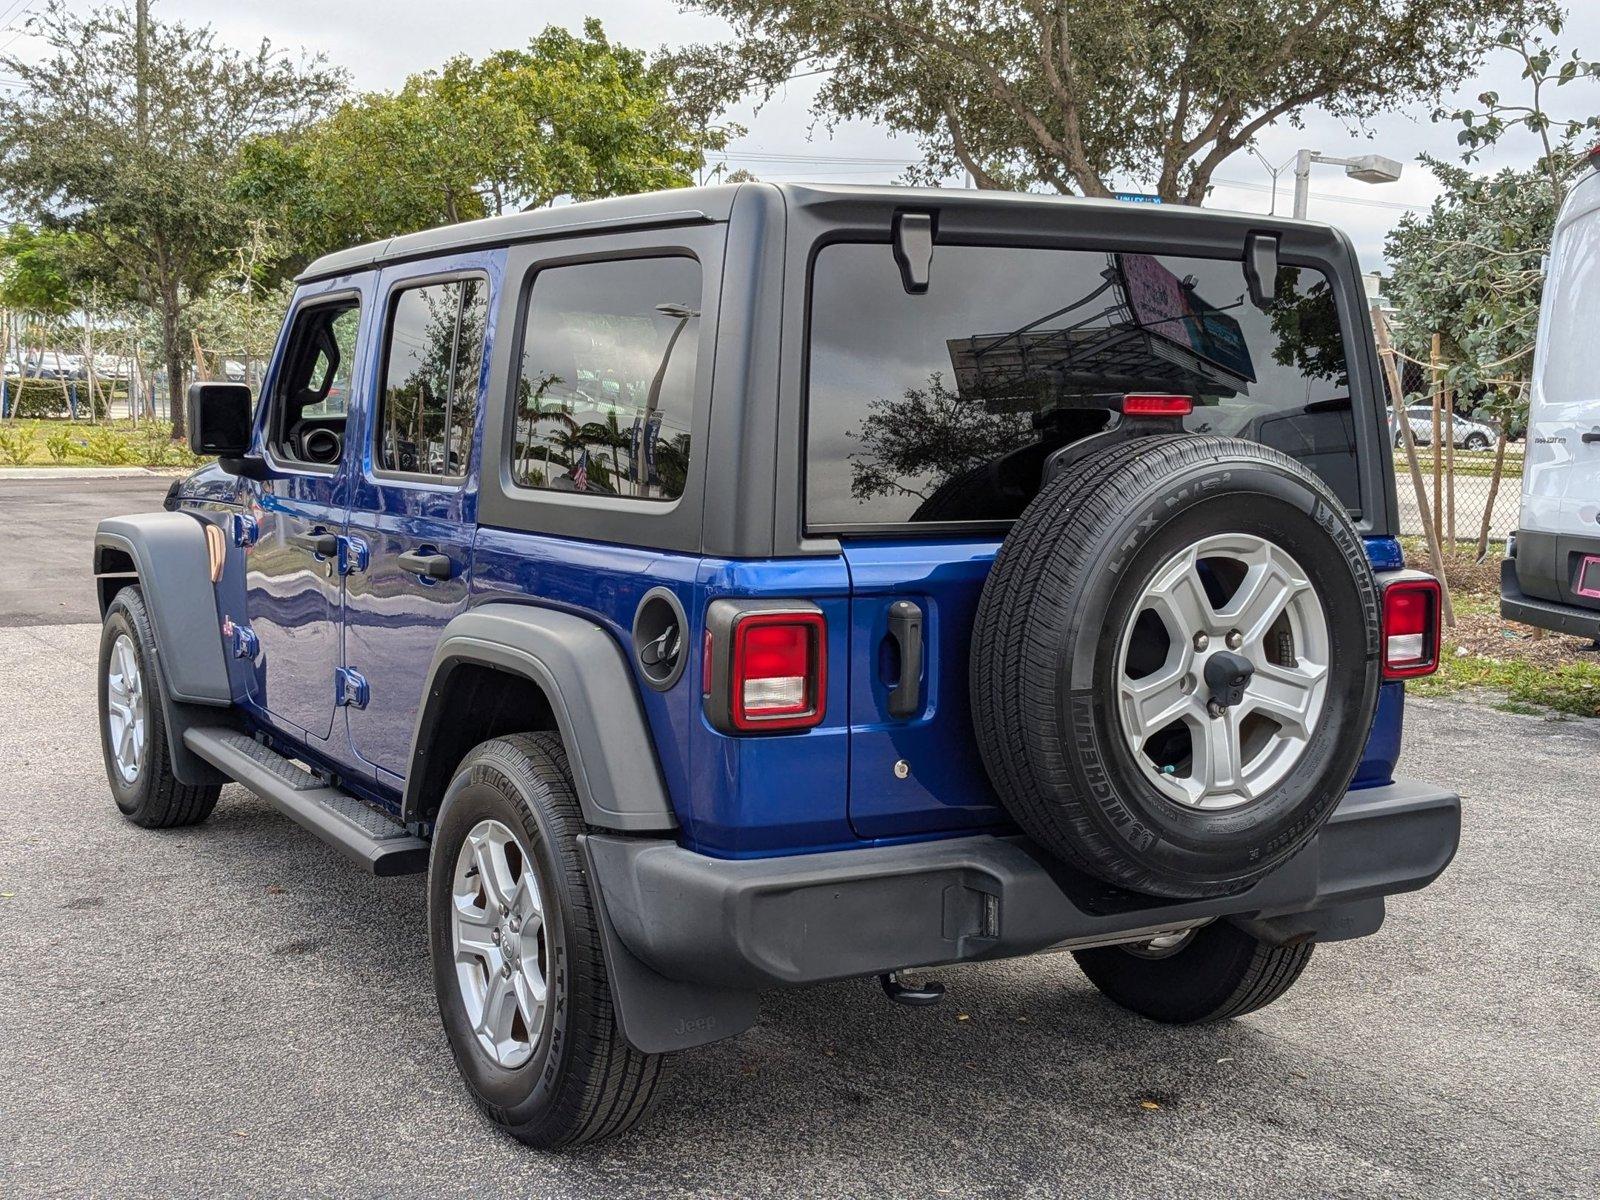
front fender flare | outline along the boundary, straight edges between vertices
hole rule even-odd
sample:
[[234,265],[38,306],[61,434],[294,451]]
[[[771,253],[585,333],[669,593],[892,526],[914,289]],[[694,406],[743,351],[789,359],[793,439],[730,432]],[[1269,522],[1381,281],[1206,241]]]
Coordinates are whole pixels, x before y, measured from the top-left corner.
[[[180,703],[228,707],[233,701],[227,662],[223,649],[209,555],[202,520],[185,512],[155,512],[102,519],[95,534],[94,565],[96,578],[122,573],[110,565],[113,550],[131,559],[156,636],[162,676],[169,698]],[[108,589],[101,588],[102,618],[109,601]]]
[[447,624],[435,651],[413,737],[402,808],[405,821],[422,820],[430,732],[436,723],[453,719],[443,709],[450,673],[468,663],[518,675],[535,683],[546,695],[566,749],[576,792],[587,824],[605,829],[630,832],[668,832],[677,828],[632,670],[614,636],[594,621],[553,609],[519,604],[490,602],[455,617]]

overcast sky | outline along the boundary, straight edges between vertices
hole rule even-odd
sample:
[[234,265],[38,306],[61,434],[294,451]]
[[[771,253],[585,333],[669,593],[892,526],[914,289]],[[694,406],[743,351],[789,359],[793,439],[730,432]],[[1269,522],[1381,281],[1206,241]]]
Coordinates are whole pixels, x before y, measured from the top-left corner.
[[[681,12],[674,0],[583,0],[578,4],[492,0],[153,0],[158,17],[213,24],[227,41],[248,45],[265,36],[280,46],[320,51],[349,70],[358,89],[392,89],[411,73],[437,65],[456,52],[473,55],[521,44],[549,23],[578,28],[586,14],[601,18],[613,39],[648,47],[715,39],[726,32],[720,22]],[[1368,268],[1380,266],[1383,235],[1409,206],[1425,206],[1436,192],[1431,175],[1413,159],[1421,152],[1455,156],[1455,127],[1430,123],[1426,104],[1378,118],[1363,132],[1313,112],[1300,130],[1282,123],[1259,138],[1261,152],[1274,166],[1286,162],[1301,145],[1332,154],[1382,153],[1407,163],[1402,181],[1381,187],[1350,181],[1337,167],[1314,167],[1310,216],[1339,224],[1353,236]],[[758,112],[734,113],[749,132],[733,146],[729,160],[764,179],[891,183],[916,152],[913,142],[860,122],[829,131],[812,128],[809,106],[816,82],[800,79]],[[1270,174],[1253,158],[1241,152],[1220,167],[1210,206],[1266,212]],[[1563,50],[1576,47],[1588,58],[1600,58],[1600,2],[1579,0],[1559,43]],[[1480,77],[1463,89],[1467,99],[1490,87],[1507,97],[1521,94],[1512,56],[1492,56]],[[1556,92],[1557,115],[1585,115],[1600,111],[1600,85],[1575,84]],[[0,50],[17,35],[21,13],[45,0],[0,0]],[[1526,163],[1537,153],[1532,136],[1514,136],[1487,164]],[[1279,177],[1279,212],[1290,205],[1292,170]],[[10,48],[25,54],[31,40],[22,35]]]

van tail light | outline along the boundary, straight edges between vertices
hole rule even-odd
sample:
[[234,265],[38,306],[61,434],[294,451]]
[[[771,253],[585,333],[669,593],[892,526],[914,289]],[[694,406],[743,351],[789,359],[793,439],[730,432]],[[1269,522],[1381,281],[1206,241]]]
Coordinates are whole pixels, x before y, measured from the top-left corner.
[[709,721],[726,734],[795,731],[819,725],[825,713],[826,683],[826,620],[820,609],[806,602],[717,600],[708,608],[703,697]]
[[1193,410],[1193,400],[1189,395],[1150,393],[1129,393],[1123,397],[1121,411],[1125,417],[1180,417],[1190,415]]
[[1384,679],[1405,679],[1431,674],[1438,668],[1440,637],[1441,588],[1439,582],[1430,576],[1408,572],[1385,584],[1382,591],[1382,653]]

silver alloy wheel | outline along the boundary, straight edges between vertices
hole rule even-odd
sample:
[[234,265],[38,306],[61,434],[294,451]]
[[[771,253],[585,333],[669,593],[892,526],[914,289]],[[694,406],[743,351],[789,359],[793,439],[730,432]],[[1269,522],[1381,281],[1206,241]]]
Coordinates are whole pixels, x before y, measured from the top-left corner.
[[[1295,767],[1311,740],[1324,706],[1331,644],[1325,612],[1306,574],[1284,549],[1256,535],[1230,533],[1209,537],[1172,556],[1151,576],[1121,635],[1117,658],[1119,714],[1126,744],[1151,781],[1166,796],[1189,809],[1231,809],[1263,796]],[[1251,673],[1238,704],[1212,705],[1206,663],[1224,652],[1248,660]]]
[[129,635],[121,632],[114,641],[107,664],[107,701],[106,720],[113,761],[124,783],[131,786],[137,779],[144,760],[148,726],[148,705],[136,650]]
[[474,826],[457,851],[452,888],[452,945],[458,985],[467,1018],[482,1049],[500,1066],[511,1070],[531,1059],[542,1035],[547,1001],[547,953],[542,899],[529,852],[504,823],[488,818]]

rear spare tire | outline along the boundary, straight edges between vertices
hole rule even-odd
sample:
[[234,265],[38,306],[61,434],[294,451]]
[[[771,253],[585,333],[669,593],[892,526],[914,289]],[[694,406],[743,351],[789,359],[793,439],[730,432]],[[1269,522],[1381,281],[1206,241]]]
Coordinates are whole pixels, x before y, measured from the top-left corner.
[[1201,897],[1242,889],[1302,849],[1341,799],[1359,763],[1373,716],[1379,686],[1378,599],[1363,545],[1341,504],[1311,472],[1274,449],[1241,440],[1181,435],[1141,438],[1092,454],[1044,486],[1003,543],[977,611],[972,650],[971,697],[980,751],[1001,799],[1025,830],[1069,865],[1131,890],[1172,897]]

